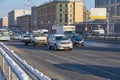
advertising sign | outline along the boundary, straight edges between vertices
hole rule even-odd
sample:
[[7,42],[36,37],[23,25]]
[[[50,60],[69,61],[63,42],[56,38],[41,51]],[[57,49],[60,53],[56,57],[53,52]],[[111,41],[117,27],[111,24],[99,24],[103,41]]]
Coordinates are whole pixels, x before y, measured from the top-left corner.
[[91,12],[90,19],[94,20],[99,19],[99,20],[102,19],[106,19],[106,8],[91,8]]

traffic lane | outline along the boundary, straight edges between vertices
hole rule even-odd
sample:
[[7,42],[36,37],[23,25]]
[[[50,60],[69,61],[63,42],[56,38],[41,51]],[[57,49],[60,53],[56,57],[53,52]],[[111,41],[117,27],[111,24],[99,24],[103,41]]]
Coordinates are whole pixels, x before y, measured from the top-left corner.
[[[106,53],[104,56],[104,53],[100,52],[96,51],[98,52],[92,50],[90,51],[84,50],[86,51],[82,50],[79,50],[82,48],[80,47],[81,48],[77,50],[76,48],[75,53],[73,50],[72,53],[64,53],[66,54],[59,53],[60,56],[63,57],[67,58],[73,61],[73,63],[78,63],[76,64],[60,64],[60,66],[64,65],[65,70],[69,65],[70,69],[68,69],[74,71],[78,71],[82,70],[86,72],[87,70],[87,72],[92,74],[96,76],[98,76],[102,78],[105,78],[113,80],[119,80],[120,78],[119,74],[120,75],[119,69],[120,71],[120,57],[117,57],[120,55],[116,55],[113,53],[114,54],[112,58],[112,54],[110,57],[109,54],[110,53],[109,51],[106,56]],[[84,66],[84,69],[83,67],[81,68],[79,67]]]
[[[17,47],[22,50],[18,51],[20,50],[16,50],[18,55],[22,56],[23,59],[27,60],[27,62],[28,62],[36,68],[40,70],[40,72],[42,68],[42,72],[47,73],[45,74],[49,73],[48,75],[52,78],[60,80],[77,80],[79,79],[86,80],[90,79],[88,80],[94,80],[92,79],[97,80],[95,79],[100,80],[102,79],[95,76],[89,75],[85,75],[75,72],[71,71],[73,72],[66,70],[64,70],[55,66],[55,64],[68,63],[72,64],[71,60],[68,60],[64,58],[60,58],[59,56],[52,56],[55,55],[56,53],[56,51],[51,50],[47,51],[44,50],[48,50],[44,47],[39,47],[25,46],[17,42],[18,43],[12,44],[9,45]],[[29,55],[29,60],[28,58]],[[55,54],[53,53],[55,52]],[[25,55],[22,55],[23,54]],[[53,55],[50,55],[51,54]]]
[[[90,70],[94,71],[94,68],[93,69],[91,69],[91,66],[89,68],[87,67],[85,68],[85,70],[87,70],[88,72],[84,71],[84,69],[81,69],[80,66],[84,66],[88,64],[85,64],[85,62],[84,62],[84,65],[83,65],[83,63],[78,63],[76,59],[73,59],[73,57],[77,57],[80,58],[81,55],[80,53],[76,53],[76,52],[81,52],[79,50],[74,52],[74,50],[69,52],[66,51],[62,51],[62,53],[61,53],[61,51],[60,52],[56,52],[51,50],[51,51],[48,51],[52,53],[48,53],[48,56],[49,54],[54,54],[52,55],[53,56],[53,55],[62,54],[63,55],[63,53],[66,54],[67,56],[64,55],[64,56],[54,56],[57,57],[61,59],[62,63],[59,64],[59,63],[55,63],[56,62],[56,60],[53,60],[48,58],[48,60],[47,61],[51,62],[52,64],[54,64],[54,66],[62,69],[66,69],[67,70],[68,69],[68,70],[71,70],[72,72],[77,71],[77,72],[86,72],[86,73],[90,73],[93,74],[94,72],[91,72],[88,70],[87,69],[90,69]],[[71,59],[63,58],[63,57],[67,57],[67,56],[73,56]],[[97,75],[95,74],[94,75],[101,77],[99,72],[99,75],[98,74]],[[78,55],[77,56],[75,56],[76,54],[80,54],[79,57],[78,57]],[[102,75],[102,77],[106,77],[104,76],[106,74]],[[86,76],[83,77],[80,77],[80,78],[85,78]],[[45,52],[46,55],[46,51],[44,51],[42,53]],[[69,53],[73,55],[69,55]],[[65,62],[65,61],[69,61],[69,62]],[[74,78],[74,80],[78,80]],[[79,60],[82,61],[83,59]],[[98,72],[95,70],[96,71],[95,73],[97,72],[98,73],[99,71]],[[92,78],[93,79],[95,80],[95,78]],[[83,55],[85,52],[83,52]],[[65,61],[62,61],[62,60],[65,60]],[[117,80],[117,79],[114,79],[114,80]],[[83,46],[82,48],[84,48]],[[68,57],[68,58],[70,58],[70,57]],[[49,61],[49,60],[51,60],[51,61]],[[64,64],[63,62],[65,62]],[[76,62],[76,64],[74,64]],[[77,66],[76,68],[75,66]],[[112,69],[111,67],[110,69]],[[107,74],[108,76],[109,74]],[[77,77],[78,79],[80,79]],[[89,78],[91,78],[90,76]],[[73,53],[74,53],[74,56]],[[68,65],[69,65],[69,68]],[[82,79],[85,80],[85,79]],[[56,53],[58,53],[56,54]],[[72,62],[70,63],[70,62]],[[74,65],[76,65],[74,66]],[[75,77],[75,75],[74,76]],[[73,80],[73,78],[72,79]],[[97,80],[99,80],[97,79]],[[81,47],[80,47],[81,48]],[[85,51],[86,51],[86,50]],[[87,52],[88,53],[88,52]],[[92,53],[91,53],[92,54]],[[85,56],[86,56],[86,55]],[[44,57],[45,57],[45,56]],[[91,61],[90,61],[91,62]],[[81,64],[82,64],[82,65]],[[94,65],[95,66],[95,65]],[[99,66],[98,66],[99,67]],[[104,66],[103,66],[104,67]],[[96,68],[96,67],[95,67]],[[106,67],[107,68],[107,67]],[[66,68],[67,68],[67,69]],[[118,70],[118,69],[117,69]],[[67,75],[66,75],[67,76]],[[94,76],[95,77],[95,76]],[[88,77],[87,77],[88,78]],[[109,77],[108,77],[109,78]],[[114,77],[115,78],[115,77]],[[111,78],[112,79],[112,78]]]
[[[118,47],[117,50],[115,47],[113,50],[113,48],[109,46],[109,48],[104,48],[104,45],[101,52],[101,47],[96,47],[97,49],[94,50],[95,47],[93,46],[93,49],[88,47],[80,47],[76,49],[80,49],[77,52],[77,50],[74,51],[76,52],[71,52],[71,56],[70,53],[66,53],[63,55],[63,53],[58,53],[56,53],[60,55],[61,54],[63,58],[64,57],[68,56],[69,60],[71,57],[71,60],[75,60],[75,62],[77,61],[83,64],[88,65],[90,66],[85,70],[89,69],[90,68],[90,70],[95,71],[96,71],[95,74],[96,73],[95,75],[99,75],[99,76],[114,80],[119,80],[120,78],[119,74],[120,75],[119,69],[120,71],[120,56]],[[68,67],[65,67],[65,65],[70,65],[68,64],[64,64],[60,65],[58,66],[62,66],[62,69],[63,67],[62,65],[64,65],[65,69],[68,68]],[[70,66],[69,67],[71,67],[71,69],[75,69],[75,71],[80,71],[75,68]],[[83,50],[85,52],[82,52],[83,54],[78,53],[81,52]],[[75,53],[78,52],[77,54],[79,55],[76,55]],[[90,72],[93,74],[94,72]],[[84,55],[81,57],[79,56]],[[85,58],[87,59],[82,59]],[[75,64],[70,64],[73,65]],[[112,48],[112,52],[111,50]],[[74,55],[72,54],[74,53]],[[87,56],[86,54],[87,52]],[[88,67],[88,66],[85,66],[87,67]],[[79,51],[80,50],[81,50],[81,51]]]

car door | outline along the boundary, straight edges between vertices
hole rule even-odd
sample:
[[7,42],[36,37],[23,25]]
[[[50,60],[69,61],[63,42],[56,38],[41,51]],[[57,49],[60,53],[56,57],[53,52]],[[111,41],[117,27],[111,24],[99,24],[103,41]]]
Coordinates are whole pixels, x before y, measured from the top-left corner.
[[55,37],[52,37],[51,41],[51,45],[54,46],[56,42]]

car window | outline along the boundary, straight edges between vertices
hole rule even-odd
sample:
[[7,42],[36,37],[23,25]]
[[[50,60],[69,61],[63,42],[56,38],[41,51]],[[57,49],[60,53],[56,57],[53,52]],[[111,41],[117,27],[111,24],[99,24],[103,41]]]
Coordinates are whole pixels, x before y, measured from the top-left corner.
[[22,36],[25,37],[30,37],[30,35],[24,35],[26,36]]
[[70,39],[66,36],[58,36],[54,39],[59,40],[67,40]]

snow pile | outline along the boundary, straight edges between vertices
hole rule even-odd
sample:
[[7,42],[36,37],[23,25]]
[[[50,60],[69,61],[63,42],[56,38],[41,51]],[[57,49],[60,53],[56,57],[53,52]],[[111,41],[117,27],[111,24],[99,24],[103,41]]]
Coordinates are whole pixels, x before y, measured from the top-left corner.
[[1,43],[5,48],[11,52],[11,54],[12,54],[20,61],[30,70],[33,72],[34,72],[34,74],[38,76],[41,80],[51,80],[51,79],[36,69],[35,69],[31,66],[24,60],[23,60],[15,54],[13,50],[11,50],[6,46],[2,43]]

